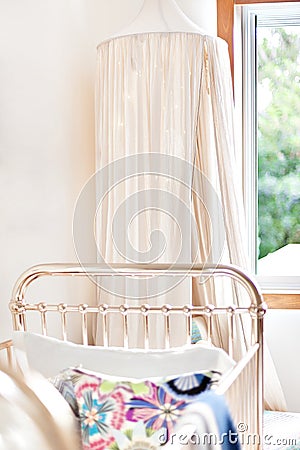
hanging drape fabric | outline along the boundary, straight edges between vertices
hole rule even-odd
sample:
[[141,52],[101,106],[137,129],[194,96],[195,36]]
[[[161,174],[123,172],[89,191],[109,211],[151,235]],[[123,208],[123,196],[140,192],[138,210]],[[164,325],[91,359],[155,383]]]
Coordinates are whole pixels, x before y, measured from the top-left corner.
[[[227,46],[221,39],[200,34],[180,32],[162,33],[156,32],[117,37],[101,43],[98,48],[98,67],[96,93],[96,130],[98,185],[96,232],[99,260],[108,264],[127,262],[143,263],[160,262],[173,264],[201,262],[214,263],[225,262],[248,268],[245,248],[243,204],[241,181],[236,165],[237,156],[235,152],[232,88]],[[192,287],[188,279],[168,281],[164,278],[143,281],[116,279],[108,281],[99,280],[99,303],[120,304],[120,298],[131,304],[152,303],[228,305],[234,303],[240,305],[246,303],[243,294],[234,286],[221,281],[213,284],[209,279],[205,284],[194,281]],[[272,361],[268,358],[267,371],[268,386],[275,386],[276,395],[266,391],[267,401],[272,408],[284,409],[284,399]],[[240,343],[239,358],[249,344],[248,322],[237,323],[237,337]],[[214,344],[227,348],[226,324],[219,320],[214,326]],[[138,345],[141,331],[133,316],[130,325],[133,346]],[[171,345],[180,345],[184,333],[179,332],[184,324],[176,321]],[[154,346],[160,346],[162,323],[152,321]],[[111,320],[110,337],[112,345],[118,345],[118,330],[122,324]]]

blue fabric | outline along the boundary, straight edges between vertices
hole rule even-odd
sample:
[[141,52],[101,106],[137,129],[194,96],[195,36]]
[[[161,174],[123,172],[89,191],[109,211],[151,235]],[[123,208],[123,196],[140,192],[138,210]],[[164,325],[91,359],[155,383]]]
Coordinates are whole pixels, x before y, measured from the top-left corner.
[[193,320],[192,323],[192,330],[191,343],[194,344],[202,340],[202,338],[201,334],[200,329],[197,324],[195,320]]
[[219,437],[218,441],[222,448],[222,450],[241,450],[241,447],[237,431],[232,419],[227,405],[224,397],[216,394],[212,391],[207,391],[202,393],[199,397],[199,401],[204,402],[209,405],[213,412],[215,417],[216,422],[218,426],[219,432]]

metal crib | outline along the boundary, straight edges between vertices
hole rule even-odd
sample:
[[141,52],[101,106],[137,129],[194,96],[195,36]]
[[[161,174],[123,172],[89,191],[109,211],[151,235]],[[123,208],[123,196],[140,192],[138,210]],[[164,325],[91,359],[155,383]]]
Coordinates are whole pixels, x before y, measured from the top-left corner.
[[[124,347],[128,347],[128,338],[130,334],[129,317],[132,313],[138,314],[143,325],[144,335],[144,348],[149,349],[149,323],[151,315],[159,315],[163,317],[165,344],[166,349],[170,346],[170,324],[172,315],[182,315],[186,325],[186,344],[191,343],[192,318],[199,316],[203,317],[207,325],[208,341],[213,335],[215,317],[225,317],[228,329],[228,354],[234,354],[236,320],[247,316],[251,324],[251,344],[241,358],[227,374],[223,376],[214,388],[216,393],[225,395],[232,415],[240,435],[240,440],[245,449],[262,449],[263,435],[262,425],[264,404],[263,381],[263,328],[266,309],[262,296],[254,280],[237,267],[229,265],[195,265],[191,267],[175,265],[171,268],[166,265],[114,265],[107,267],[102,265],[58,264],[46,264],[32,267],[21,275],[15,285],[10,303],[14,330],[29,331],[27,317],[29,312],[40,316],[41,331],[42,335],[48,335],[47,323],[49,315],[58,315],[61,328],[61,338],[68,341],[68,330],[75,316],[80,317],[82,343],[89,345],[89,322],[91,317],[95,317],[101,328],[104,346],[109,346],[108,331],[109,318],[111,314],[118,314],[122,317]],[[187,304],[179,306],[171,306],[167,304],[156,306],[145,304],[138,306],[129,306],[123,303],[117,306],[102,304],[97,306],[84,303],[78,305],[63,303],[28,302],[26,298],[27,289],[33,282],[41,277],[97,277],[117,275],[127,277],[151,277],[163,274],[167,276],[187,276],[201,279],[205,276],[214,279],[220,277],[228,278],[244,289],[249,298],[249,305],[244,307],[229,306],[225,307],[216,307],[212,305],[194,306]],[[6,349],[11,346],[5,344]]]

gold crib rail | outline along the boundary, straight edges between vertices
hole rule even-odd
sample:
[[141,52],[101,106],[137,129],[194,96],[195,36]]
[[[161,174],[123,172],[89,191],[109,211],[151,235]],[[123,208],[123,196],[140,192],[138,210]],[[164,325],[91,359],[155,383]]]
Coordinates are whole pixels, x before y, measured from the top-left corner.
[[25,271],[17,280],[13,289],[12,298],[12,302],[23,302],[25,293],[29,285],[38,278],[46,276],[125,276],[140,277],[160,275],[169,276],[187,276],[192,277],[227,276],[239,282],[247,291],[251,299],[252,306],[260,307],[264,305],[264,300],[256,282],[252,276],[246,273],[239,267],[233,265],[215,264],[175,265],[163,264],[110,264],[109,266],[102,264],[55,263],[51,264],[36,265]]

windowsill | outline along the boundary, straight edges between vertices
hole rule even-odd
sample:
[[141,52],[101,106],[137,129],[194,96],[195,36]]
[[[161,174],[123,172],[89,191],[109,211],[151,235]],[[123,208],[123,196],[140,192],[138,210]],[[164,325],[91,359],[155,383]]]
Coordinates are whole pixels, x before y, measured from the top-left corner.
[[258,260],[257,264],[258,274],[264,276],[272,276],[283,277],[300,278],[299,268],[300,244],[289,244],[284,246],[262,258]]
[[300,293],[299,259],[300,251],[300,244],[289,244],[258,260],[257,267],[258,272],[256,278],[263,292],[278,294],[293,294]]
[[263,297],[265,301],[270,309],[284,309],[295,310],[300,309],[300,292],[294,293],[280,292],[282,293],[276,292],[276,291],[272,293],[263,291]]
[[300,290],[296,289],[295,290],[291,289],[279,289],[272,288],[268,289],[261,289],[263,295],[272,295],[283,296],[296,295],[300,295]]

